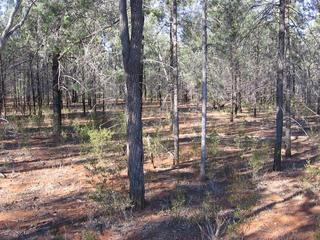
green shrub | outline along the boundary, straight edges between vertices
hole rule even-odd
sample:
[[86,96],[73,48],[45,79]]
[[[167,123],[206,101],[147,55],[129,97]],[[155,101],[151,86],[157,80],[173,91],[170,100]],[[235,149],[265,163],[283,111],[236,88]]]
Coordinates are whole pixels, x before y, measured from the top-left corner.
[[218,152],[218,147],[220,143],[220,139],[218,133],[216,131],[212,132],[212,133],[208,135],[207,139],[208,153],[213,156],[215,156]]
[[269,147],[264,145],[261,146],[257,145],[256,144],[256,148],[253,152],[251,157],[248,162],[248,165],[252,171],[254,177],[257,175],[259,171],[263,169],[263,167],[269,156]]
[[127,119],[125,114],[123,113],[122,113],[118,115],[117,119],[116,119],[119,125],[118,129],[118,133],[124,136],[126,134],[127,128]]
[[306,186],[307,187],[317,191],[320,190],[320,168],[312,165],[310,160],[309,159],[305,165],[305,174],[303,180],[303,181]]
[[15,131],[16,132],[21,134],[25,133],[27,128],[29,124],[30,118],[28,118],[20,117],[15,115],[11,117],[11,121],[10,119],[9,121]]
[[246,151],[250,149],[255,143],[255,139],[249,136],[245,135],[245,133],[241,132],[241,134],[237,135],[234,140],[237,147],[238,148],[244,151]]
[[211,219],[215,217],[217,213],[221,210],[217,205],[214,200],[212,196],[207,192],[202,202],[201,207],[202,214],[204,217],[205,218]]
[[90,138],[89,133],[89,132],[92,128],[92,127],[88,125],[82,126],[80,124],[76,123],[75,124],[73,127],[76,133],[80,139],[81,142],[83,143],[88,142]]
[[103,211],[106,215],[111,217],[114,216],[121,214],[125,217],[128,217],[128,211],[126,210],[131,210],[133,207],[131,201],[127,195],[109,188],[102,185],[98,185],[95,192],[90,195],[90,198],[96,202],[101,206]]
[[258,194],[256,193],[254,184],[250,181],[247,177],[239,175],[236,175],[231,183],[228,188],[229,195],[228,197],[228,201],[238,210],[241,215],[243,211],[246,211],[256,203],[258,199]]
[[36,115],[33,115],[29,117],[30,120],[33,125],[39,128],[43,125],[45,117],[44,115],[40,114]]
[[92,129],[87,132],[87,133],[89,137],[90,144],[93,152],[97,154],[103,154],[104,151],[110,146],[110,142],[112,138],[113,134],[111,130],[107,129],[99,129],[101,130],[96,129]]
[[264,153],[260,150],[255,150],[252,155],[248,162],[248,166],[251,168],[254,173],[256,173],[260,170],[261,170],[264,164],[263,161],[262,157],[264,156],[260,155]]
[[7,131],[8,129],[7,124],[5,124],[4,126],[3,124],[3,128],[0,124],[0,141],[3,140],[5,140]]
[[154,158],[158,157],[162,154],[168,152],[168,149],[162,144],[158,129],[157,130],[155,136],[151,137],[153,136],[148,135],[144,137],[143,138],[143,142],[144,146],[145,156],[151,160],[153,165],[154,165]]
[[249,136],[245,135],[242,140],[240,144],[240,148],[246,151],[250,150],[251,147],[254,146],[255,142],[255,139]]
[[95,240],[97,239],[95,234],[91,231],[85,231],[81,234],[83,235],[82,239],[85,240]]
[[82,144],[83,144],[83,148],[89,147],[91,151],[95,154],[100,155],[107,151],[110,147],[111,146],[110,141],[111,141],[114,134],[111,130],[106,128],[98,129],[95,128],[91,125],[86,125],[82,126],[77,123],[73,126],[73,127]]
[[175,190],[174,190],[172,195],[171,196],[171,210],[174,216],[178,218],[180,216],[183,209],[187,203],[187,198],[185,190],[178,186],[177,186]]

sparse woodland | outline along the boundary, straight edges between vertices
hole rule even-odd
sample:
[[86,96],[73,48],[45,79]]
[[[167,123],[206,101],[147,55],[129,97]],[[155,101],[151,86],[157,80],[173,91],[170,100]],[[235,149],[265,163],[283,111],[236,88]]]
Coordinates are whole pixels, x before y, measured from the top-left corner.
[[0,240],[23,239],[81,239],[85,240],[112,239],[144,240],[159,239],[203,240],[232,239],[320,239],[320,0],[64,0],[1,0],[0,8]]

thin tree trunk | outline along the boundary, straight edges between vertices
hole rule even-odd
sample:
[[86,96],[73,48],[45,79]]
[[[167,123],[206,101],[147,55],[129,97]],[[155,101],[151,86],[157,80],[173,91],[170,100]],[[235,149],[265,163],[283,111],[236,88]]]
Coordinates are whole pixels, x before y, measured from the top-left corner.
[[173,89],[172,96],[172,126],[173,130],[174,146],[174,157],[173,164],[174,166],[178,164],[179,164],[179,123],[178,100],[178,90],[179,84],[178,67],[177,44],[178,39],[177,38],[177,0],[173,0],[172,5],[172,50],[171,54],[172,54],[171,60],[172,80]]
[[163,105],[162,102],[162,96],[161,87],[162,86],[158,85],[157,96],[158,97],[160,110],[162,110]]
[[[26,70],[27,72],[26,76],[27,74],[26,89],[26,101],[29,112],[29,116],[30,115],[32,114],[32,110],[31,95],[31,86],[32,72],[30,68],[30,65],[33,64],[29,62],[29,68],[28,66]],[[31,62],[31,59],[30,60]]]
[[320,99],[319,92],[319,88],[318,86],[318,90],[317,103],[317,114],[320,115]]
[[18,109],[17,93],[17,86],[16,71],[14,67],[13,72],[13,86],[14,90],[13,88],[14,100],[14,107],[16,114]]
[[255,119],[257,117],[257,113],[258,95],[258,84],[260,76],[260,49],[259,42],[258,40],[256,47],[256,66],[259,68],[255,71],[254,88],[254,102],[253,115]]
[[282,145],[283,123],[283,84],[284,80],[285,58],[285,13],[286,5],[285,0],[280,0],[280,10],[279,16],[280,20],[279,27],[279,34],[278,57],[278,67],[277,71],[276,94],[276,103],[277,107],[276,122],[276,137],[275,142],[274,159],[273,170],[277,171],[281,171],[281,153]]
[[102,99],[103,97],[102,106],[102,111],[105,112],[105,94],[103,91]]
[[243,112],[242,105],[242,101],[241,84],[241,77],[240,64],[238,60],[237,65],[237,85],[238,85],[237,87],[238,99],[237,103],[239,112],[241,113]]
[[205,168],[207,155],[206,146],[206,141],[207,129],[206,125],[207,119],[207,88],[208,66],[208,58],[207,37],[207,0],[203,0],[202,7],[203,7],[202,26],[202,49],[203,53],[202,72],[202,121],[201,142],[201,154],[200,175],[200,179],[205,181],[206,177],[206,173]]
[[291,157],[291,137],[292,133],[291,128],[291,104],[292,92],[291,65],[291,41],[290,37],[289,20],[289,6],[291,5],[287,5],[287,20],[286,31],[287,37],[286,35],[287,43],[287,57],[288,61],[286,61],[286,91],[285,112],[286,116],[285,127],[285,140],[284,138],[285,146],[285,156],[287,157]]
[[29,69],[30,73],[30,87],[32,95],[32,101],[33,111],[33,115],[36,115],[36,98],[35,89],[33,69],[32,67],[33,59],[32,55],[30,55]]
[[2,57],[1,52],[0,55],[0,115],[1,117],[3,111],[3,107],[4,91],[4,69]]
[[86,116],[86,106],[85,93],[82,93],[82,102],[83,116]]
[[39,60],[39,56],[37,53],[37,71],[36,75],[37,81],[37,96],[38,110],[38,114],[41,115],[42,115],[42,103],[41,86],[41,82],[43,81],[40,81],[40,75]]
[[25,115],[26,111],[26,79],[27,77],[25,71],[22,75],[22,81],[20,81],[20,88],[22,91],[22,97],[21,95],[23,104],[22,107],[22,114]]
[[[47,72],[46,81],[46,85],[47,89],[50,89],[49,78],[49,64],[47,61],[46,68],[46,74]],[[46,96],[47,98],[46,100],[48,108],[50,105],[50,91],[48,91]]]
[[234,120],[234,108],[235,104],[234,93],[235,92],[234,89],[234,76],[232,68],[233,68],[233,60],[231,60],[231,107],[230,118],[230,122],[233,122]]
[[59,138],[61,134],[61,94],[59,78],[59,53],[53,53],[52,60],[52,75],[53,103],[53,135],[57,138]]

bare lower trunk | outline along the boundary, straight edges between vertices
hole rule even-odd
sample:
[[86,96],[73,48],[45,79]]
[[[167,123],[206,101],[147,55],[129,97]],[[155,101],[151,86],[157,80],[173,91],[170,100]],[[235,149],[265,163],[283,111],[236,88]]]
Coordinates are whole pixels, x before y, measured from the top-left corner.
[[4,84],[5,86],[4,82],[5,78],[4,80],[4,66],[1,54],[0,52],[0,116],[3,114],[4,110],[3,108],[4,104],[4,99],[5,93]]
[[287,57],[290,61],[287,61],[286,72],[286,91],[285,112],[286,116],[285,125],[285,156],[287,157],[291,157],[291,137],[292,133],[291,128],[291,108],[292,88],[291,67],[291,63],[290,58],[291,60],[291,48],[289,22],[289,6],[288,4],[287,13],[287,23],[286,27],[287,41]]
[[234,95],[234,83],[233,74],[230,75],[232,75],[231,80],[231,107],[230,118],[230,122],[233,122],[234,120],[234,107],[235,105],[234,100],[235,102]]
[[203,53],[202,74],[202,120],[201,127],[202,125],[201,138],[201,155],[200,174],[200,178],[201,180],[205,180],[206,176],[205,169],[207,154],[206,147],[206,140],[207,130],[206,126],[207,118],[207,87],[208,65],[208,59],[207,38],[207,0],[203,0],[203,7],[202,32],[202,49]]
[[140,209],[144,208],[145,202],[144,196],[145,196],[143,161],[144,154],[143,152],[142,129],[142,91],[140,83],[141,65],[142,45],[143,33],[144,17],[143,13],[142,0],[130,0],[131,18],[131,32],[130,34],[127,10],[127,0],[120,0],[120,35],[122,50],[123,64],[126,76],[126,86],[127,96],[126,100],[127,126],[127,143],[128,163],[129,189],[130,197],[136,209]]
[[[320,115],[320,97],[318,94],[317,99],[317,114]],[[318,93],[319,95],[319,91],[318,89]]]
[[59,138],[61,134],[61,93],[59,79],[59,53],[53,53],[52,62],[52,72],[53,100],[53,133],[55,137]]
[[177,40],[178,42],[177,35],[177,0],[173,0],[172,7],[172,13],[171,42],[171,67],[172,73],[171,75],[172,79],[172,101],[172,125],[174,144],[174,156],[173,165],[175,165],[179,164],[179,123],[178,100],[178,88],[179,83],[178,68],[177,45]]
[[37,54],[37,71],[36,75],[37,81],[37,96],[38,110],[38,114],[41,115],[42,115],[42,103],[41,82],[43,81],[40,81],[40,74],[39,61],[39,57]]
[[82,103],[83,115],[86,116],[86,106],[85,93],[83,93],[82,96]]
[[129,74],[126,81],[127,91],[127,111],[128,119],[127,132],[128,154],[128,173],[130,181],[130,196],[133,201],[138,204],[138,208],[144,208],[144,185],[143,162],[143,155],[142,132],[142,122],[141,118],[142,114],[142,101],[140,83],[140,78],[139,74]]
[[285,0],[280,0],[280,14],[279,35],[278,58],[278,68],[277,72],[276,93],[276,102],[277,106],[276,123],[276,137],[275,141],[274,160],[273,170],[277,171],[281,171],[281,153],[282,145],[283,123],[283,84],[284,80],[285,58]]

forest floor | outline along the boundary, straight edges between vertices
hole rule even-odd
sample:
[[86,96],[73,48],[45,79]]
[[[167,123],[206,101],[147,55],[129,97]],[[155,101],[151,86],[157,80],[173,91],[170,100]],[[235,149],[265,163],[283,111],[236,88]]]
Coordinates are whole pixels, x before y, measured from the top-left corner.
[[[207,174],[208,178],[206,182],[198,181],[200,149],[200,114],[196,106],[190,105],[181,106],[180,124],[181,158],[179,166],[172,169],[171,139],[168,115],[153,104],[149,104],[144,107],[144,134],[159,140],[158,145],[164,148],[155,156],[153,165],[147,155],[145,160],[146,208],[139,212],[132,212],[128,207],[122,208],[126,203],[121,194],[127,191],[127,177],[123,150],[110,150],[101,157],[87,150],[74,133],[74,122],[86,123],[90,117],[82,117],[80,113],[64,111],[64,137],[58,142],[54,141],[50,135],[50,120],[48,115],[40,126],[20,117],[20,123],[4,133],[0,145],[0,239],[85,239],[133,239],[141,240],[160,239],[218,239],[213,236],[215,232],[223,239],[320,239],[320,166],[317,135],[318,121],[313,117],[294,116],[297,121],[293,128],[292,157],[284,159],[282,173],[272,172],[272,147],[274,135],[274,114],[270,111],[264,111],[255,118],[245,112],[238,115],[232,124],[229,120],[229,114],[222,111],[208,111],[208,130],[209,134]],[[118,106],[101,115],[105,122],[116,112],[121,111]],[[97,187],[98,184],[115,191],[111,192]]]

